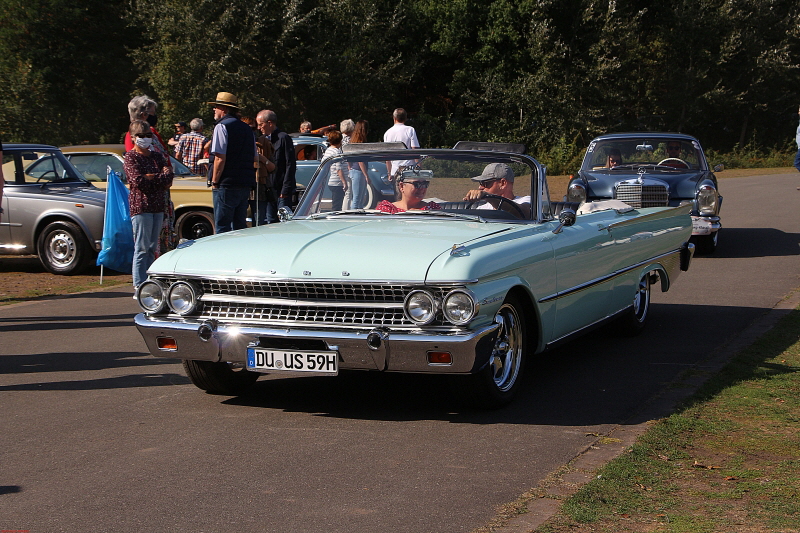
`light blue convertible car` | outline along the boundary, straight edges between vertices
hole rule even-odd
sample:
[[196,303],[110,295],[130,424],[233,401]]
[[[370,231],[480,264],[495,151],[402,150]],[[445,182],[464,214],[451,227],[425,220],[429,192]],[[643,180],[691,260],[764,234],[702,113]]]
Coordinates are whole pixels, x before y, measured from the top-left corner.
[[[135,292],[142,311],[134,320],[152,355],[180,358],[192,383],[209,392],[236,395],[252,385],[262,373],[335,375],[344,370],[453,374],[455,386],[482,407],[493,408],[509,403],[518,390],[526,363],[547,348],[612,320],[623,334],[636,334],[647,321],[652,286],[667,291],[682,270],[687,270],[693,255],[691,205],[635,209],[617,200],[578,204],[551,202],[544,167],[519,146],[460,142],[454,149],[408,150],[388,143],[363,144],[321,164],[294,214],[283,209],[281,223],[206,237],[184,243],[152,264],[148,279]],[[379,203],[375,209],[339,209],[336,174],[346,165],[388,163],[397,165],[399,200]],[[482,191],[477,200],[464,200],[469,190]]]

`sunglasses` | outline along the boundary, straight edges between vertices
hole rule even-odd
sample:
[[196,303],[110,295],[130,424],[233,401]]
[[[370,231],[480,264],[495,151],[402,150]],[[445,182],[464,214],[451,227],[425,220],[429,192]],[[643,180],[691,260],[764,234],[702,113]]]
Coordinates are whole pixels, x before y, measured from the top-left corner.
[[499,180],[501,178],[491,178],[478,182],[479,187],[486,188],[488,188],[492,186],[494,182]]
[[426,188],[430,185],[430,181],[404,181],[403,183],[412,185],[416,189]]

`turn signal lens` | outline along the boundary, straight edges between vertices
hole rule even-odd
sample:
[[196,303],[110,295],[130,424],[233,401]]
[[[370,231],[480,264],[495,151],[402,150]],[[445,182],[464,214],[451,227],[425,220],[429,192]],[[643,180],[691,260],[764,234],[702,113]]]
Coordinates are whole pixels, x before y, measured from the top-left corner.
[[444,365],[448,365],[452,364],[452,355],[448,352],[442,352],[432,351],[428,353],[428,360],[429,364]]
[[157,340],[158,349],[162,350],[173,351],[177,351],[177,342],[174,338],[168,337],[158,337]]

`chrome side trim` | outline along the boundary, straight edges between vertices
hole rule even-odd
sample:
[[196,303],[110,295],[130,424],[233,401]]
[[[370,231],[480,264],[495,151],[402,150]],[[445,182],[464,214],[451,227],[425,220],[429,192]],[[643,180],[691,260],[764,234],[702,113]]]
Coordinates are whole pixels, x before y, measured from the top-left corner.
[[604,276],[589,281],[571,288],[545,297],[538,300],[539,304],[563,298],[606,282],[610,281],[614,278],[651,263],[675,256],[680,257],[681,249],[677,249],[648,259],[616,271]]
[[339,278],[307,278],[271,277],[258,277],[216,276],[212,278],[202,275],[193,275],[170,272],[158,272],[150,270],[147,274],[152,277],[160,277],[178,280],[192,279],[203,280],[218,280],[228,282],[261,282],[314,283],[350,284],[401,285],[440,286],[453,286],[478,283],[479,279],[430,281],[420,280],[399,280],[376,279],[351,279],[343,280]]
[[[660,211],[638,216],[624,220],[612,223],[606,226],[598,226],[598,231],[608,230],[612,230],[615,228],[641,222],[653,218],[659,218],[670,217],[682,214],[690,215],[692,209],[691,205],[687,204],[664,209]],[[674,210],[684,211],[683,212],[673,213]]]

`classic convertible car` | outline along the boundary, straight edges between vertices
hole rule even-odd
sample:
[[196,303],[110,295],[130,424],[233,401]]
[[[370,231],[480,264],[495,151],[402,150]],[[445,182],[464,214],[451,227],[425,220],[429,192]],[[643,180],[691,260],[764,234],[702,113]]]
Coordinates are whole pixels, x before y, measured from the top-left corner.
[[[651,286],[667,290],[692,259],[690,206],[634,208],[616,200],[579,205],[550,201],[544,167],[518,146],[460,142],[454,149],[408,150],[390,143],[363,144],[321,164],[295,213],[282,210],[283,223],[216,235],[185,243],[156,260],[136,294],[142,312],[134,320],[153,356],[182,358],[185,370],[194,385],[211,393],[238,394],[254,383],[261,373],[335,375],[345,369],[462,375],[451,379],[482,407],[499,407],[514,398],[528,358],[589,329],[614,319],[621,331],[635,335],[648,319]],[[344,163],[383,163],[387,161],[413,161],[401,174],[401,202],[383,202],[375,209],[333,210],[329,175]],[[513,186],[513,193],[464,202],[466,192],[480,187],[485,190]]]
[[[565,200],[576,202],[593,201],[605,199],[619,199],[635,207],[676,206],[683,202],[691,202],[693,223],[692,242],[696,243],[698,253],[709,254],[716,250],[721,225],[719,216],[723,198],[720,194],[716,177],[710,168],[698,140],[688,135],[673,133],[619,133],[605,135],[595,138],[588,146],[580,172],[570,182]],[[721,165],[714,168],[715,172],[723,169]]]

